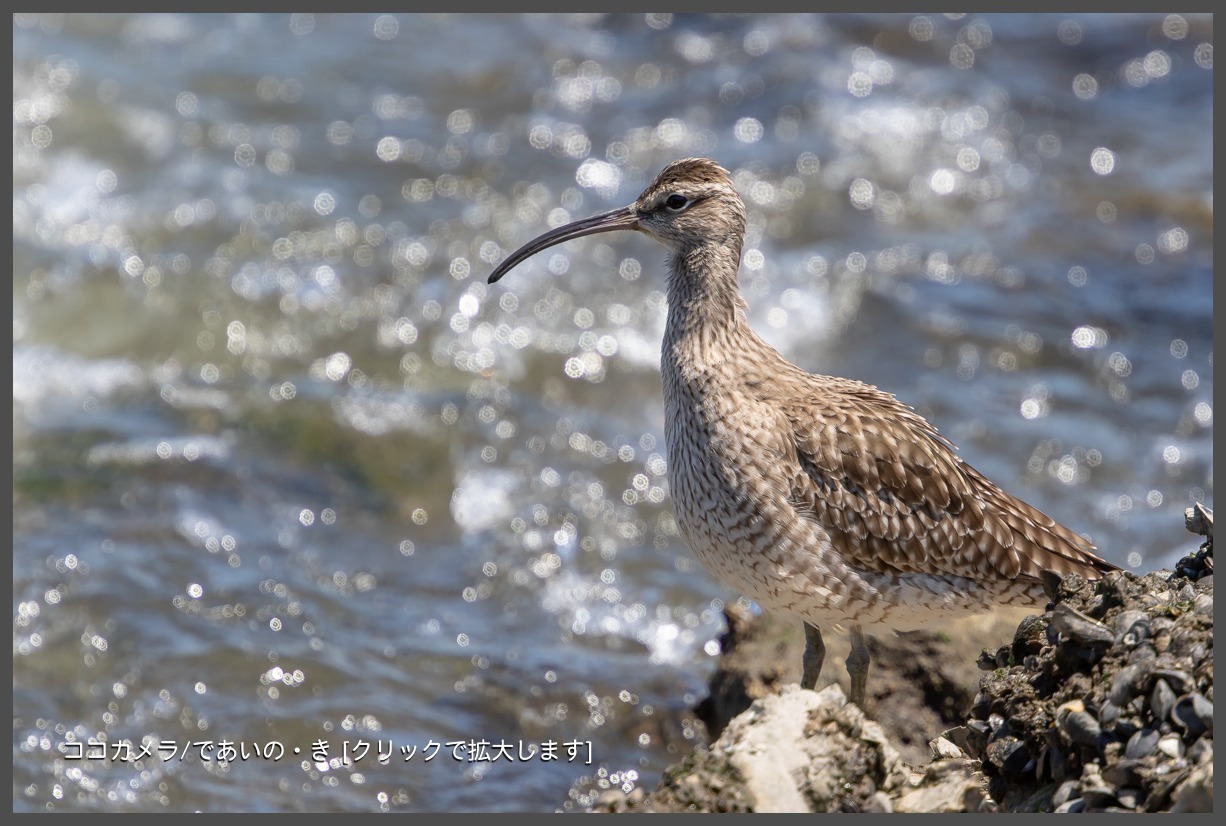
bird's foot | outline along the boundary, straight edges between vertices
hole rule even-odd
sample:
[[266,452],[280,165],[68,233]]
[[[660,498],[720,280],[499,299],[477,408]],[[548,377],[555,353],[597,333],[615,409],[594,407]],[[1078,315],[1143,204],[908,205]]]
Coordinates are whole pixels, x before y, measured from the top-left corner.
[[826,651],[821,632],[818,628],[806,622],[804,624],[806,643],[802,664],[801,688],[815,690],[822,668]]

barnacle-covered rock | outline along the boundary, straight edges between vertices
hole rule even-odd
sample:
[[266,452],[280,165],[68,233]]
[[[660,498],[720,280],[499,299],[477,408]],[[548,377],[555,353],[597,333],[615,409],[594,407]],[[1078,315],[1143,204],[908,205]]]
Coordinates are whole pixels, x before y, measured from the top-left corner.
[[[966,731],[982,733],[989,792],[1002,811],[1204,811],[1212,808],[1212,771],[1213,693],[1212,538],[1175,570],[1139,575],[1115,571],[1096,583],[1071,577],[1044,583],[1055,601],[1044,615],[1027,621],[1012,645],[990,657],[994,668],[982,678]],[[1017,770],[1021,754],[1039,755],[1028,778]],[[1042,644],[1035,647],[1035,629],[1042,629]]]

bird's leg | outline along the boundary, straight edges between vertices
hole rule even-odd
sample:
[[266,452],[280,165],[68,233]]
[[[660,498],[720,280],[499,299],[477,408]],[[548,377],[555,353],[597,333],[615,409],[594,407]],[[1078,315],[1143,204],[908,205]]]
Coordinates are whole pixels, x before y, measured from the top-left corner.
[[803,657],[803,670],[801,682],[801,688],[815,690],[822,668],[826,651],[821,632],[817,627],[806,622],[804,624],[806,645]]
[[850,680],[850,701],[863,710],[864,706],[867,676],[870,659],[870,653],[866,639],[859,624],[852,624],[850,628],[850,637],[851,645],[846,664]]

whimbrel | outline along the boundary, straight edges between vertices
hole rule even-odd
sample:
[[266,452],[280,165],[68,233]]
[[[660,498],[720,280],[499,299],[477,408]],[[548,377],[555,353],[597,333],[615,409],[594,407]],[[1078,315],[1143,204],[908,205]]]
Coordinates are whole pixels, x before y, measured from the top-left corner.
[[550,230],[508,256],[488,278],[493,284],[530,255],[569,239],[612,230],[638,230],[669,248],[668,313],[661,356],[670,490],[680,534],[710,573],[766,609],[802,620],[806,638],[801,685],[814,689],[826,654],[820,627],[836,624],[850,628],[852,650],[847,659],[851,700],[863,709],[869,654],[863,627],[910,631],[959,614],[990,612],[999,605],[1042,606],[1046,600],[1040,576],[1046,571],[1095,578],[1116,567],[1097,557],[1091,544],[1043,513],[1002,490],[961,459],[952,444],[914,410],[887,393],[859,381],[809,373],[792,364],[751,330],[736,280],[745,228],[745,208],[726,170],[709,159],[687,158],[668,165],[633,204]]

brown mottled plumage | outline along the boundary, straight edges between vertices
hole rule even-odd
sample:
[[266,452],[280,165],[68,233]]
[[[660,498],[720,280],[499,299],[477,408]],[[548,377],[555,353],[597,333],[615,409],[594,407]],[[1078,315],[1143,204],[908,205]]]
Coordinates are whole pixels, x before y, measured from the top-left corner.
[[529,255],[567,239],[617,229],[641,230],[671,250],[668,283],[669,310],[662,351],[670,487],[680,532],[699,560],[722,581],[769,609],[803,620],[807,638],[802,685],[814,687],[825,655],[819,625],[846,624],[851,628],[853,650],[848,658],[852,701],[862,706],[869,654],[860,624],[907,630],[962,613],[985,612],[1002,603],[1034,607],[1044,603],[1040,572],[1077,573],[1092,579],[1115,567],[1094,555],[1092,545],[1036,509],[1000,489],[966,463],[931,424],[891,395],[857,381],[808,373],[791,364],[750,329],[736,281],[745,226],[744,206],[725,170],[710,160],[690,158],[670,163],[632,205],[555,229],[514,252],[489,276],[492,284]]

